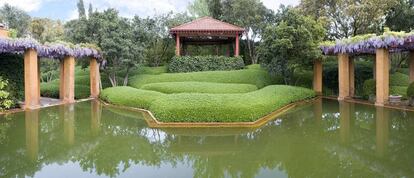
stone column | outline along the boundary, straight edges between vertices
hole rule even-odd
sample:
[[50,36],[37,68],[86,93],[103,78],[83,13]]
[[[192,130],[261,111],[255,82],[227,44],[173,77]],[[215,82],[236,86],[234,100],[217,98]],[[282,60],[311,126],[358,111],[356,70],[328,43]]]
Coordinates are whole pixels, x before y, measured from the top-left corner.
[[389,114],[388,109],[387,109],[383,107],[376,107],[376,147],[377,155],[379,156],[383,156],[386,154],[389,140]]
[[60,61],[59,66],[60,73],[59,78],[59,97],[62,102],[64,99],[64,82],[65,84],[64,79],[64,60],[62,59],[58,60]]
[[95,58],[91,58],[90,61],[90,89],[91,97],[94,98],[98,98],[100,93],[100,86],[99,88],[100,81],[100,77],[99,64]]
[[313,88],[315,92],[319,95],[322,95],[322,80],[323,70],[322,61],[318,59],[314,61],[314,66],[313,71],[314,69],[313,84]]
[[350,97],[354,97],[355,95],[355,65],[354,58],[351,57],[349,63],[349,95]]
[[348,54],[344,54],[342,53],[338,55],[338,75],[339,89],[339,93],[338,100],[343,100],[349,97],[350,90],[349,89],[350,85],[349,78],[349,58]]
[[60,88],[60,94],[63,94],[59,97],[63,100],[64,103],[71,103],[75,102],[74,96],[75,92],[74,90],[75,80],[74,82],[75,76],[75,61],[74,57],[70,56],[66,56],[61,64],[61,76],[60,83],[61,81]]
[[38,134],[39,130],[39,110],[32,110],[28,111],[25,111],[25,121],[26,141],[26,145],[27,157],[32,161],[36,161],[38,156],[39,144],[39,138]]
[[40,91],[39,80],[39,71],[37,54],[36,50],[32,49],[29,49],[25,51],[24,56],[24,71],[25,93],[25,109],[35,109],[39,107],[40,107],[40,94],[39,89]]
[[409,56],[409,75],[410,83],[413,82],[414,82],[414,51],[410,51]]
[[179,34],[176,34],[176,56],[180,56],[181,55],[180,52],[180,44],[181,46],[180,42],[180,38]]
[[383,106],[384,104],[388,102],[389,92],[389,53],[388,49],[377,49],[376,52],[376,101],[375,105],[379,106]]

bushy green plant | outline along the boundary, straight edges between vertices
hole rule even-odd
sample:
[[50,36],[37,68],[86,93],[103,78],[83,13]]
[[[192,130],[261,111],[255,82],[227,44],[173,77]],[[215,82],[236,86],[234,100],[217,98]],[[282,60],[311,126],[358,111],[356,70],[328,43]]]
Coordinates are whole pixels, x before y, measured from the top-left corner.
[[244,70],[224,71],[207,71],[203,72],[181,73],[168,73],[157,75],[137,75],[130,78],[129,85],[136,88],[141,88],[143,85],[151,83],[172,82],[185,82],[189,81],[202,82],[225,83],[229,83],[248,84],[256,85],[258,88],[262,88],[273,83],[273,79],[267,72],[263,70],[249,69]]
[[409,81],[409,76],[405,74],[397,72],[395,73],[390,75],[389,84],[391,86],[403,86],[407,87],[408,86],[410,82]]
[[376,94],[376,81],[373,79],[369,79],[365,81],[364,80],[363,89],[363,97],[365,98],[369,98],[369,96],[372,96]]
[[316,96],[313,90],[297,87],[281,85],[272,85],[252,92],[239,94],[214,94],[194,93],[164,94],[157,92],[138,89],[130,87],[122,87],[108,88],[102,91],[101,98],[106,101],[114,104],[148,109],[152,112],[158,120],[165,122],[227,122],[254,121],[263,116],[290,103]]
[[244,68],[244,63],[242,57],[234,57],[218,56],[214,56],[211,55],[207,56],[174,56],[168,67],[168,71],[173,73],[186,72],[211,71],[226,70],[236,70]]
[[6,86],[7,88],[8,82],[7,80],[3,80],[1,76],[0,79],[0,111],[2,111],[6,109],[8,109],[12,107],[14,103],[13,102],[9,97],[11,95],[5,90]]
[[8,85],[6,88],[10,95],[9,97],[13,100],[15,101],[24,99],[24,61],[22,55],[4,54],[0,54],[0,74],[3,78],[4,79],[8,81]]
[[162,83],[155,83],[147,84],[141,87],[141,89],[148,90],[156,91],[168,94],[179,93],[208,93],[214,94],[237,93],[245,93],[257,90],[257,88],[255,85],[247,84],[226,84],[220,83],[200,82],[166,82]]
[[408,86],[407,91],[407,97],[411,97],[409,98],[414,97],[414,82],[413,82]]

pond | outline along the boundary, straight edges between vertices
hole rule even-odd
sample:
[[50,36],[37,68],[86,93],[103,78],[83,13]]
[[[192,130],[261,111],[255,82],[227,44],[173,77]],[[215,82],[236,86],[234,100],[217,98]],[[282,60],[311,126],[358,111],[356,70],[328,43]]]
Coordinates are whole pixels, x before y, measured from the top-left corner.
[[178,177],[210,177],[214,178],[229,177],[365,177],[414,177],[414,113],[363,105],[327,100],[316,100],[315,102],[297,107],[263,126],[256,129],[155,129],[149,128],[141,113],[106,107],[95,101],[90,101],[69,105],[59,106],[13,114],[0,117],[0,177]]

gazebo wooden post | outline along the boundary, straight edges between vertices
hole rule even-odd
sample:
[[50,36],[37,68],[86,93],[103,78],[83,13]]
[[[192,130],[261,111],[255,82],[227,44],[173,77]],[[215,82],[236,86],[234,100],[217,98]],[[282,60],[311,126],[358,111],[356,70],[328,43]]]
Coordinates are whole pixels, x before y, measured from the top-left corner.
[[349,64],[350,60],[349,59],[349,55],[344,53],[342,53],[338,55],[338,75],[339,81],[338,79],[339,85],[339,93],[338,100],[343,100],[349,97],[350,92],[349,91],[350,86],[349,83],[350,83],[349,78]]
[[353,57],[350,57],[349,66],[349,95],[350,97],[354,97],[355,95],[355,62]]
[[414,82],[414,51],[410,51],[409,56],[409,75],[410,83],[413,82]]
[[237,31],[236,35],[235,44],[235,52],[234,56],[236,57],[239,56],[239,34]]
[[229,57],[230,55],[230,45],[232,44],[228,44],[227,46],[226,44],[226,56]]
[[180,52],[180,44],[181,46],[180,42],[180,38],[179,34],[176,34],[176,56],[180,56],[181,55]]
[[94,58],[90,58],[90,93],[92,98],[98,98],[98,97],[100,93],[100,86],[99,88],[100,80],[100,76],[99,65],[98,61]]
[[24,54],[24,71],[25,99],[25,109],[35,109],[39,107],[40,107],[40,96],[39,89],[40,91],[39,80],[39,69],[38,64],[37,51],[34,49],[27,49]]
[[376,50],[376,101],[375,105],[379,106],[383,106],[384,104],[388,102],[389,92],[389,53],[388,49],[382,48]]
[[314,61],[314,65],[313,69],[314,71],[313,84],[313,88],[317,95],[322,95],[322,76],[323,70],[322,61],[318,59],[317,59],[315,60]]
[[71,103],[75,102],[74,95],[74,84],[75,74],[74,76],[75,70],[75,58],[72,56],[65,56],[60,65],[61,69],[60,70],[60,99],[65,103]]

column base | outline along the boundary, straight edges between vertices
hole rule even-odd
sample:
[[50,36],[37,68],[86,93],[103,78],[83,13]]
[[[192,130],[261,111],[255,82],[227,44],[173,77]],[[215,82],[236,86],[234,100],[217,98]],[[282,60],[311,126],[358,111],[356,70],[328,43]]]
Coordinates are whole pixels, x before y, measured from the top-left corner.
[[380,107],[384,107],[385,104],[383,103],[375,102],[375,106]]

